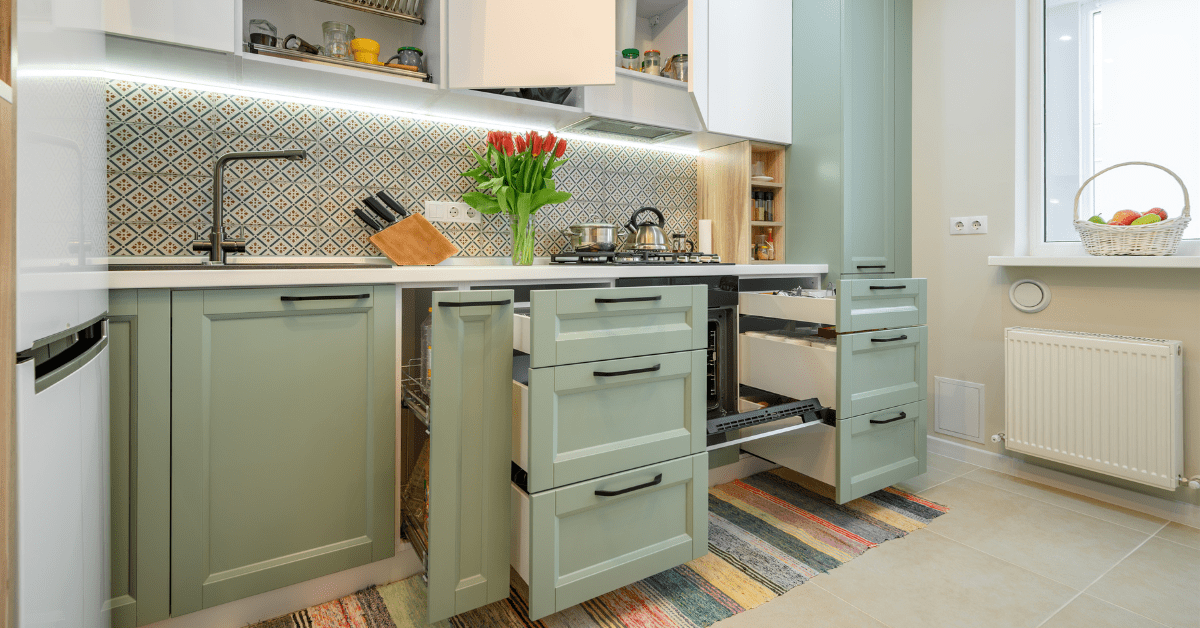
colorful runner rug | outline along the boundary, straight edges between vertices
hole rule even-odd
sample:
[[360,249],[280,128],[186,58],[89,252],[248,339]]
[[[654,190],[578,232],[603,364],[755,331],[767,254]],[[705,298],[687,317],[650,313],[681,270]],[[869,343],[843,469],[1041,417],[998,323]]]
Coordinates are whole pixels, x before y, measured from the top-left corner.
[[[833,501],[831,487],[784,469],[776,469],[709,489],[709,534],[710,554],[537,621],[528,620],[522,581],[514,575],[513,594],[507,599],[435,624],[440,628],[514,628],[535,626],[549,628],[701,628],[762,604],[824,572],[834,569],[881,543],[906,535],[946,512],[947,508],[891,487],[840,506]],[[425,628],[426,588],[419,575],[402,581],[368,588],[346,597],[255,625],[253,628]]]

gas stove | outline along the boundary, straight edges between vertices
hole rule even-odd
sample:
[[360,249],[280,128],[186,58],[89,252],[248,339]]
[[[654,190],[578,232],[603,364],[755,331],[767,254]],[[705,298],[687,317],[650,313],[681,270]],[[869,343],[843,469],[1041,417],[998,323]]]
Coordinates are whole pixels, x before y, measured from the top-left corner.
[[604,264],[627,265],[657,265],[702,264],[729,265],[722,262],[719,255],[706,253],[675,253],[667,251],[641,251],[595,252],[566,251],[551,255],[550,263],[565,264]]

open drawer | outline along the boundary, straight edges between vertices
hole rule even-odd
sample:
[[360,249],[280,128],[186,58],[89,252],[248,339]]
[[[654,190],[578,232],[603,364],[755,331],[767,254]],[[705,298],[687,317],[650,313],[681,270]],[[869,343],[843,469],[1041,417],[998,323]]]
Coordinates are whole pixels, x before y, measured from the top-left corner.
[[797,344],[782,336],[754,336],[743,333],[739,338],[739,370],[741,384],[798,399],[817,398],[822,404],[836,410],[839,418],[851,417],[925,399],[926,391],[927,336],[925,326],[838,335],[836,352],[820,347]]
[[701,453],[531,495],[512,485],[511,565],[529,586],[529,617],[536,620],[707,554],[707,453]]
[[926,321],[926,279],[904,279],[845,279],[840,281],[837,297],[799,297],[776,295],[768,293],[744,293],[739,296],[739,314],[836,326],[839,333],[843,333],[924,325]]
[[705,350],[698,350],[527,370],[528,385],[513,381],[513,460],[528,472],[528,491],[532,493],[704,451],[706,408],[704,401]]

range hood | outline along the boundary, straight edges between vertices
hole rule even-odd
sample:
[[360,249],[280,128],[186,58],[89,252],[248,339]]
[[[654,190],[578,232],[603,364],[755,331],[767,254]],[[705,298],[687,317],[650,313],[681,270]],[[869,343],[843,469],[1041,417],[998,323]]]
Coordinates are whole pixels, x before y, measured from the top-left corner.
[[689,135],[690,132],[652,125],[636,123],[594,116],[590,116],[580,121],[559,129],[562,132],[613,140],[651,144],[665,141]]

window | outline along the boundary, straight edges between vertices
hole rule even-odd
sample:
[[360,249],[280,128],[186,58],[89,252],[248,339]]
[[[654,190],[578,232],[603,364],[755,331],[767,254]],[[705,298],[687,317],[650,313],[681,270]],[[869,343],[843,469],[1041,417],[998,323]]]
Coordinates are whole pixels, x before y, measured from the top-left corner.
[[[1040,53],[1044,109],[1040,135],[1042,176],[1033,199],[1044,208],[1030,235],[1037,254],[1051,247],[1062,253],[1079,238],[1072,224],[1074,199],[1079,187],[1096,172],[1121,162],[1148,161],[1167,167],[1180,176],[1193,195],[1200,195],[1200,0],[1045,0]],[[1158,169],[1136,166],[1109,171],[1092,183],[1080,198],[1080,218],[1099,214],[1107,219],[1120,209],[1146,210],[1163,206],[1172,217],[1178,215],[1183,205],[1183,193],[1171,177]],[[1200,239],[1200,219],[1198,215],[1186,232],[1185,239]],[[1200,251],[1199,242],[1179,252],[1194,254]]]

